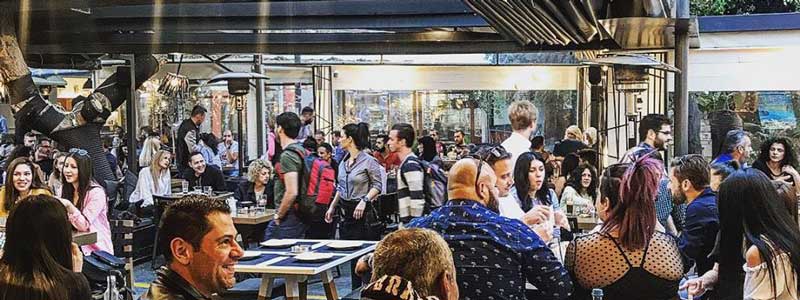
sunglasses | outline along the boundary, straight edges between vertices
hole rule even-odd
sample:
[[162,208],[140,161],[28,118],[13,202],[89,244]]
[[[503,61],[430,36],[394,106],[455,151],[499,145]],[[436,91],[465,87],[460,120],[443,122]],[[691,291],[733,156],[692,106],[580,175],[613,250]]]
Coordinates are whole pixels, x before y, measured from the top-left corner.
[[80,148],[71,148],[69,151],[70,154],[76,154],[82,156],[86,156],[88,155],[88,151]]

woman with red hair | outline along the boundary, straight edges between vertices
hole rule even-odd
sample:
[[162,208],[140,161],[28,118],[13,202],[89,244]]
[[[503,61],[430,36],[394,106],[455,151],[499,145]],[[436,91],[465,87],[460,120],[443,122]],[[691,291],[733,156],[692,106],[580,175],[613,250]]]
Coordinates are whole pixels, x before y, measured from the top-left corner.
[[572,299],[591,299],[590,290],[597,288],[603,289],[605,299],[674,299],[677,294],[679,282],[683,274],[683,266],[676,239],[671,235],[665,232],[663,227],[657,222],[654,204],[663,168],[662,162],[646,155],[632,164],[614,165],[605,170],[601,179],[601,194],[597,209],[605,224],[597,231],[577,238],[568,245],[565,264],[576,285]]

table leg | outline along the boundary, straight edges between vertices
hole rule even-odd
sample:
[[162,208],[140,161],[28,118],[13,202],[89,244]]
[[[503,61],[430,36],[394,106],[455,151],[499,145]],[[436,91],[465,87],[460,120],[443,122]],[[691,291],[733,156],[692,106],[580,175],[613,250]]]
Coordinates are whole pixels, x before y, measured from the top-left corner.
[[333,274],[331,270],[327,270],[320,274],[322,279],[323,286],[326,294],[326,298],[329,300],[338,300],[338,293],[336,288]]
[[300,300],[307,300],[307,295],[308,279],[299,282],[299,292]]
[[285,276],[286,300],[300,300],[299,286],[299,282],[304,279],[299,276]]
[[272,287],[274,278],[271,276],[267,274],[263,274],[262,276],[262,280],[259,288],[258,295],[258,300],[266,300],[271,299],[272,291]]

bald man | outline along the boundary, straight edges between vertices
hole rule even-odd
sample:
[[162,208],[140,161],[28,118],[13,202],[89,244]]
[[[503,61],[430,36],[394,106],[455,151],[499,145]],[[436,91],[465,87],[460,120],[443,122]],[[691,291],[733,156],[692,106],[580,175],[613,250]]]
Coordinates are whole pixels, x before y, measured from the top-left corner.
[[[487,163],[475,159],[468,158],[457,161],[448,172],[448,197],[450,201],[427,216],[414,219],[407,227],[428,228],[438,232],[444,237],[453,252],[461,299],[550,299],[566,299],[572,291],[572,283],[563,266],[543,241],[530,228],[519,221],[503,217],[498,214],[498,190],[496,186],[497,178],[493,170]],[[534,285],[536,290],[526,291],[525,287],[526,281]]]

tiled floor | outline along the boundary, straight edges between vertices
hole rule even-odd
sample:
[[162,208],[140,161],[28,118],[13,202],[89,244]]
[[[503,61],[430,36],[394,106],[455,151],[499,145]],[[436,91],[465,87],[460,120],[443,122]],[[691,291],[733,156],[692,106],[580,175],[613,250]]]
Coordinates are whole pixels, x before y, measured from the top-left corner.
[[[134,298],[137,299],[144,294],[147,289],[154,278],[154,272],[151,268],[150,261],[135,265],[134,271],[135,283],[134,285],[136,294]],[[349,263],[339,266],[340,274],[335,280],[335,281],[340,298],[343,297],[351,292],[350,268]],[[311,277],[308,289],[308,299],[325,299],[325,293],[318,277]],[[159,258],[157,261],[162,264],[163,258]],[[257,289],[257,286],[253,286],[252,289]],[[283,299],[282,297],[277,299]]]

